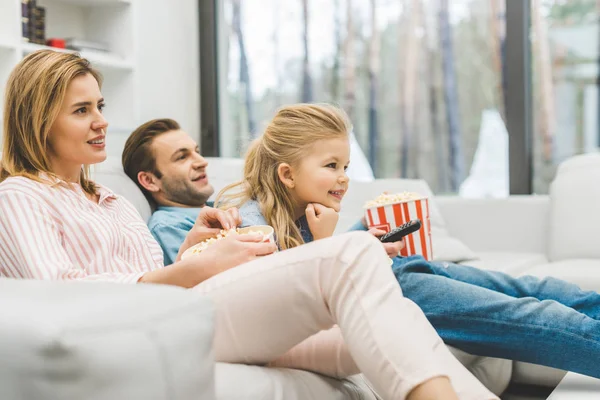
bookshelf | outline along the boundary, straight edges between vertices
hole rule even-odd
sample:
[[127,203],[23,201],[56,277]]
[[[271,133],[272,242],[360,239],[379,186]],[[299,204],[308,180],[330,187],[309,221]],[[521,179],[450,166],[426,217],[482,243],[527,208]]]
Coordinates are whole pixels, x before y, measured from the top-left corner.
[[[118,136],[128,135],[139,123],[140,117],[138,96],[135,39],[134,29],[136,0],[37,0],[37,5],[45,8],[46,27],[45,32],[46,39],[53,38],[72,38],[105,43],[110,52],[87,50],[79,53],[88,60],[105,76],[102,92],[107,104],[105,114],[110,124],[108,134]],[[21,11],[21,0],[0,0],[0,111],[4,105],[4,91],[9,74],[16,64],[26,55],[38,50],[47,48],[63,52],[73,51],[28,42],[22,38]],[[107,142],[108,153],[112,155],[120,154],[123,138],[119,137]]]

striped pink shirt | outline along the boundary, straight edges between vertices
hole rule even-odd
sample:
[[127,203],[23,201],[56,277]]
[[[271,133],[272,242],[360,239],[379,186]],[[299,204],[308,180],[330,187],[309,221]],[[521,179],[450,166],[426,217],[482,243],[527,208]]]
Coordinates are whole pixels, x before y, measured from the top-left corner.
[[0,183],[0,276],[21,279],[110,281],[128,283],[136,283],[145,272],[163,267],[163,253],[135,208],[124,198],[99,185],[99,204],[89,200],[79,185],[72,184],[73,190],[63,186],[45,184],[21,177],[11,177]]

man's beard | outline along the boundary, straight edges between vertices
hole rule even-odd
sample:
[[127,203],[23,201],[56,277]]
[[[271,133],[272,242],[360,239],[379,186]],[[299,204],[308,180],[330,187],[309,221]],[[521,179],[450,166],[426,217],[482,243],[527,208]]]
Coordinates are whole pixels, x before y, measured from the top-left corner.
[[206,185],[203,190],[199,190],[191,185],[190,181],[175,179],[166,179],[163,176],[162,181],[162,189],[166,197],[171,201],[189,206],[198,207],[204,206],[209,197],[211,196],[214,190],[210,184]]

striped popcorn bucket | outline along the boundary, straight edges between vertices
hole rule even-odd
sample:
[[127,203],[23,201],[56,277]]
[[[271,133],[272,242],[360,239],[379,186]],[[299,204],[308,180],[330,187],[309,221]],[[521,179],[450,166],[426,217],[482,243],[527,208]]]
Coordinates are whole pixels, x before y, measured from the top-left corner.
[[429,261],[433,260],[431,234],[431,230],[428,199],[426,198],[412,200],[368,208],[365,212],[365,218],[369,228],[376,228],[387,232],[412,220],[419,219],[422,223],[422,228],[404,238],[405,246],[400,254],[403,256],[416,255],[420,255]]

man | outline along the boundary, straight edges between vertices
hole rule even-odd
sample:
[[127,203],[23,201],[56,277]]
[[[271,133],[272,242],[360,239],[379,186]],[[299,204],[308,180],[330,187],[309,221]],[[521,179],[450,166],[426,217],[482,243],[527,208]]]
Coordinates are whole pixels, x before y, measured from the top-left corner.
[[[419,305],[445,342],[470,353],[536,363],[582,373],[600,378],[600,369],[591,354],[600,354],[600,295],[593,292],[583,292],[577,286],[552,278],[542,280],[532,277],[513,278],[506,274],[448,263],[428,262],[419,257],[394,258],[393,269],[404,295]],[[123,155],[123,164],[126,173],[158,207],[149,222],[150,228],[171,262],[176,258],[180,247],[185,248],[191,243],[186,231],[192,228],[199,211],[213,192],[205,173],[207,162],[199,155],[196,143],[172,120],[154,120],[138,128],[127,141]]]
[[134,131],[127,141],[123,152],[122,161],[126,173],[139,187],[155,210],[148,223],[149,229],[163,250],[165,267],[175,262],[178,252],[188,233],[192,229],[200,211],[214,191],[208,180],[206,173],[207,162],[199,153],[199,147],[189,135],[182,130],[176,121],[169,119],[158,119],[147,122]]

